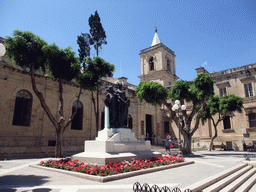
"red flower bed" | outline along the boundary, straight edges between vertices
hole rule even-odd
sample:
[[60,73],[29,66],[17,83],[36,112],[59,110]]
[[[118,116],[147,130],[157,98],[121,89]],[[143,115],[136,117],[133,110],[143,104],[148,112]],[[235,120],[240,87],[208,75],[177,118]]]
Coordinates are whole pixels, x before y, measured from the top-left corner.
[[104,166],[103,165],[91,164],[87,164],[82,162],[78,162],[78,160],[71,161],[71,159],[70,158],[62,159],[58,161],[51,160],[45,161],[47,162],[42,161],[41,164],[43,166],[66,170],[71,171],[79,172],[87,174],[100,176],[104,176],[123,173],[142,169],[150,168],[159,166],[172,164],[182,162],[184,162],[184,158],[182,158],[174,156],[167,157],[169,156],[163,156],[165,157],[158,158],[154,158],[146,160],[134,160],[130,162],[125,161],[120,163],[109,163]]

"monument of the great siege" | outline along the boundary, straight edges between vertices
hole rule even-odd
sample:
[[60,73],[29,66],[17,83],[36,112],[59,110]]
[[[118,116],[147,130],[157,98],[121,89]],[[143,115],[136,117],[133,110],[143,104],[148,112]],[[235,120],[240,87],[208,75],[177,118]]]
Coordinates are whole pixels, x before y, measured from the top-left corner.
[[85,148],[84,152],[74,155],[70,158],[73,160],[77,159],[80,161],[88,163],[95,163],[99,164],[104,165],[109,162],[116,163],[126,160],[128,161],[134,159],[146,159],[154,157],[159,157],[163,155],[159,152],[151,151],[151,146],[150,141],[140,141],[135,137],[135,133],[132,132],[130,128],[127,127],[128,109],[130,105],[130,100],[127,99],[125,92],[121,83],[118,84],[118,89],[116,90],[111,86],[106,89],[108,92],[104,101],[105,105],[105,122],[104,129],[98,132],[98,136],[95,141],[89,140],[85,141]]

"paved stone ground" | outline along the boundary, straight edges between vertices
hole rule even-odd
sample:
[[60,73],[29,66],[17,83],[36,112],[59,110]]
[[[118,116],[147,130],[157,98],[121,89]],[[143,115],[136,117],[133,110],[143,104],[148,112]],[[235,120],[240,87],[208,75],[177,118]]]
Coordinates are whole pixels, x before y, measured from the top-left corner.
[[[161,186],[167,186],[171,188],[177,187],[182,188],[186,187],[192,184],[230,168],[244,161],[244,154],[249,152],[219,151],[213,151],[211,152],[204,150],[194,152],[195,156],[190,157],[186,157],[186,159],[195,161],[195,163],[190,165],[185,166],[137,176],[109,182],[105,183],[101,183],[74,177],[65,174],[52,172],[35,168],[29,167],[29,164],[39,163],[42,160],[47,160],[50,158],[30,159],[11,159],[6,161],[2,160],[0,162],[0,191],[35,192],[46,192],[50,191],[57,192],[79,192],[90,191],[95,192],[104,191],[118,192],[116,191],[131,192],[134,182],[147,183],[151,186],[154,184]],[[164,148],[153,146],[153,149],[164,152]],[[172,150],[172,154],[176,154],[177,149]],[[255,152],[250,152],[255,154]]]

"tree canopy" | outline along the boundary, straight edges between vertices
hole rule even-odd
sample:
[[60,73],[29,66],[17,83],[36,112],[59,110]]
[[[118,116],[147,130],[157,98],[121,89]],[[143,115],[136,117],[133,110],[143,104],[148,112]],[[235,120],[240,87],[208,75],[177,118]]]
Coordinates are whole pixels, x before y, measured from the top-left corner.
[[89,17],[89,21],[90,31],[91,36],[89,40],[91,45],[94,45],[94,47],[97,53],[97,57],[98,55],[98,51],[102,44],[107,44],[106,37],[106,36],[103,26],[102,28],[101,20],[96,10],[94,15],[92,15]]
[[44,71],[47,57],[46,57],[44,52],[42,48],[47,45],[47,42],[37,35],[36,35],[29,31],[26,31],[14,30],[13,35],[13,37],[7,36],[5,40],[6,52],[6,56],[11,59],[14,63],[15,64],[23,68],[26,67],[30,67],[31,63],[34,63],[34,66],[35,70],[42,68]]
[[75,78],[78,78],[80,74],[81,66],[78,61],[79,57],[75,57],[75,52],[72,51],[70,46],[64,49],[60,49],[54,42],[53,44],[47,45],[43,47],[44,54],[48,56],[47,57],[46,64],[49,70],[51,75],[56,79],[59,79],[60,77],[64,80],[68,82]]
[[81,65],[83,62],[83,66],[85,69],[85,62],[87,57],[90,56],[90,42],[89,44],[90,38],[90,34],[86,33],[82,33],[79,37],[78,35],[77,44],[79,45],[79,49],[78,49],[80,61]]
[[100,84],[99,79],[103,77],[112,77],[114,72],[115,68],[114,64],[111,64],[100,57],[98,55],[97,57],[91,58],[92,57],[87,57],[87,59],[85,62],[87,65],[85,69],[84,69],[80,79],[78,81],[79,83],[84,89],[91,90],[91,91],[96,89]]
[[161,105],[162,101],[162,99],[164,100],[168,98],[168,92],[167,88],[156,82],[141,81],[137,87],[136,86],[135,92],[138,97],[140,100],[141,103],[144,100],[148,103],[152,105]]
[[206,109],[202,112],[201,119],[203,124],[207,119],[209,119],[219,113],[219,121],[222,121],[225,116],[226,116],[228,112],[234,112],[236,111],[240,113],[242,112],[243,104],[243,99],[240,97],[233,94],[229,94],[231,95],[226,95],[220,98],[219,97],[218,95],[214,95],[206,104]]

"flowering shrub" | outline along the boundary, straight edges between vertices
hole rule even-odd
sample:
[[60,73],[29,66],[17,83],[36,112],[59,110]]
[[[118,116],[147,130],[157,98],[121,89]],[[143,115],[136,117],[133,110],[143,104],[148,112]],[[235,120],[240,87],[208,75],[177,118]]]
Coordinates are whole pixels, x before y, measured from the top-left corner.
[[159,166],[172,164],[181,162],[185,162],[183,157],[169,156],[171,157],[165,156],[162,157],[158,158],[154,158],[146,160],[134,160],[130,162],[126,161],[119,163],[110,163],[110,162],[104,166],[103,165],[91,164],[87,164],[82,162],[78,162],[78,160],[71,161],[71,158],[62,159],[58,161],[51,160],[45,161],[47,162],[41,161],[41,165],[43,166],[66,170],[71,171],[79,172],[87,174],[100,176],[104,176],[123,173],[142,169],[150,168]]

